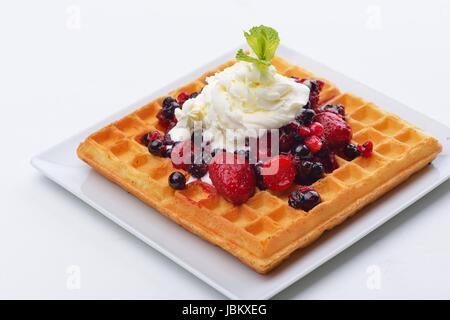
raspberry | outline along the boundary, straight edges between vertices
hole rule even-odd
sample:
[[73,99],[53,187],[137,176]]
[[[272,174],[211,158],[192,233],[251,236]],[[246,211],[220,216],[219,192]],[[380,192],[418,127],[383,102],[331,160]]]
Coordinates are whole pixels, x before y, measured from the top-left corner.
[[190,95],[189,94],[185,92],[181,92],[178,96],[177,98],[177,102],[181,107],[184,103],[184,102],[190,98]]
[[369,140],[364,143],[365,144],[359,145],[357,146],[358,150],[362,157],[370,157],[373,151],[373,145],[372,141]]
[[261,173],[263,177],[264,184],[270,189],[274,190],[281,191],[288,189],[292,184],[296,175],[296,171],[291,156],[283,155],[278,155],[267,161],[261,166]]

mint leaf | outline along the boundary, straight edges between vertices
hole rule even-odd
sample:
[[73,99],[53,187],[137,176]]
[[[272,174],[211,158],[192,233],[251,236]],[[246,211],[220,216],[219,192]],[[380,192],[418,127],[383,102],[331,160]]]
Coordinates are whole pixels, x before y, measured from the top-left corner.
[[265,70],[266,67],[270,65],[270,62],[274,56],[277,48],[278,48],[280,40],[279,39],[278,33],[275,29],[265,26],[261,25],[256,27],[251,28],[248,32],[243,32],[248,44],[255,54],[258,59],[257,59],[246,54],[241,49],[237,52],[236,57],[237,60],[245,61],[255,63],[261,70]]
[[258,68],[262,71],[265,70],[266,67],[270,65],[270,62],[260,60],[247,54],[241,49],[240,48],[236,54],[236,59],[242,61],[244,61],[256,64]]

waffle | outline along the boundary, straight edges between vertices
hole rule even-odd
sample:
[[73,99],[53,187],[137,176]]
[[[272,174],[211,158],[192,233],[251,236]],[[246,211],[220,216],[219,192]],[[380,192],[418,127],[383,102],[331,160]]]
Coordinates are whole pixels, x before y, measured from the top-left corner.
[[[338,158],[340,167],[312,185],[321,194],[322,202],[309,212],[291,208],[288,204],[289,191],[282,193],[267,191],[259,191],[242,206],[234,206],[220,196],[207,194],[198,184],[189,184],[185,190],[175,191],[168,184],[168,176],[175,170],[169,159],[153,156],[139,141],[144,134],[152,130],[164,130],[158,125],[156,114],[161,107],[164,97],[160,97],[127,116],[93,134],[82,143],[78,150],[79,157],[103,175],[188,230],[224,249],[258,272],[266,274],[294,251],[311,243],[325,231],[334,227],[405,180],[432,161],[442,148],[437,140],[396,116],[385,111],[373,104],[349,93],[341,93],[336,86],[323,78],[325,84],[320,96],[321,103],[340,103],[345,106],[349,123],[353,130],[354,143],[362,143],[370,139],[374,144],[374,153],[368,158],[357,157],[353,162]],[[321,79],[311,73],[276,56],[272,63],[281,74],[300,78]],[[169,94],[176,97],[179,92],[192,92],[200,90],[206,83],[207,77],[233,64],[234,60],[222,65],[183,87]]]

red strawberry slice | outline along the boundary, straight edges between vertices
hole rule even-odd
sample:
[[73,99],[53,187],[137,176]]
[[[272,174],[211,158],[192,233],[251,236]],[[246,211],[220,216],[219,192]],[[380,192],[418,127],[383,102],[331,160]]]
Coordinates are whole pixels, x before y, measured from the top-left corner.
[[281,191],[288,189],[292,184],[294,180],[296,173],[292,157],[285,155],[278,155],[267,161],[261,166],[261,174],[263,177],[264,184],[270,189],[274,190]]
[[250,197],[254,196],[256,183],[254,169],[245,161],[245,157],[241,155],[224,152],[219,152],[210,162],[208,169],[210,178],[218,193],[222,195],[227,200],[235,205],[239,205],[246,202]]
[[337,147],[345,145],[350,143],[352,136],[352,132],[351,128],[346,121],[341,118],[340,116],[330,112],[325,112],[315,115],[315,121],[319,122],[323,127],[323,134],[325,145],[329,147]]

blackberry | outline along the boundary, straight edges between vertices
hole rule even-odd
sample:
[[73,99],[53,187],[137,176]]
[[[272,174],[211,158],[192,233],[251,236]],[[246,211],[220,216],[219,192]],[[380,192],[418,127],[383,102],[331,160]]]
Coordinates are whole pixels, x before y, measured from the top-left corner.
[[169,184],[173,189],[180,190],[185,188],[186,186],[186,179],[184,175],[180,172],[176,171],[171,174],[168,179]]

